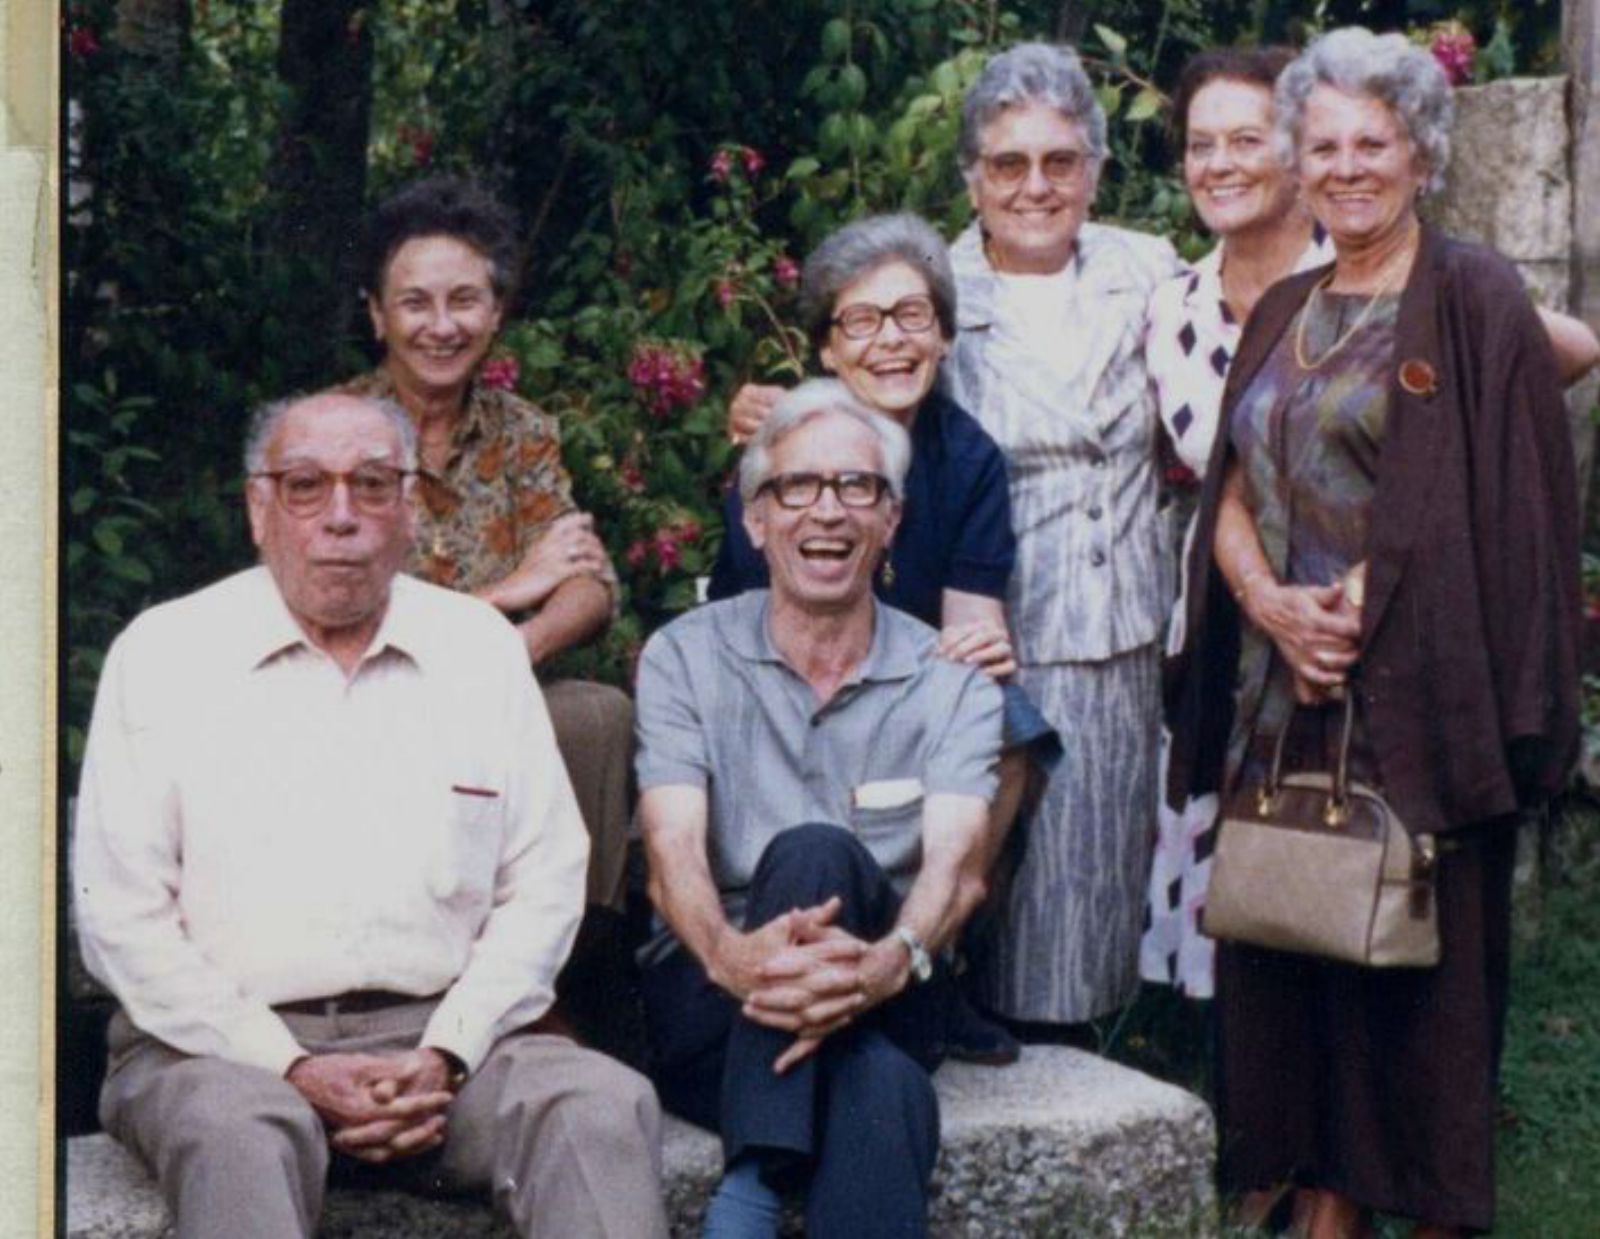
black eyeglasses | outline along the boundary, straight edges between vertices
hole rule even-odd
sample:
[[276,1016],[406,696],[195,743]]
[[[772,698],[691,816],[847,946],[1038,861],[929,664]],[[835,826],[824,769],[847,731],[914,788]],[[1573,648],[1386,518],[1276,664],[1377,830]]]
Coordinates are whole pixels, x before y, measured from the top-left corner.
[[392,511],[401,499],[404,479],[414,472],[394,466],[374,463],[346,472],[332,472],[313,466],[296,466],[285,469],[254,472],[249,477],[269,479],[273,484],[276,497],[281,506],[292,515],[306,517],[318,515],[326,508],[336,484],[342,482],[347,486],[352,504],[367,515],[383,515]]
[[932,298],[926,295],[913,295],[901,299],[888,309],[867,303],[856,303],[844,308],[830,320],[849,339],[862,339],[877,335],[886,317],[892,318],[902,331],[912,334],[919,334],[932,328],[938,316]]
[[876,472],[850,471],[827,476],[810,472],[780,473],[769,478],[758,487],[756,494],[770,493],[782,508],[801,509],[815,505],[824,489],[832,490],[841,505],[850,508],[869,508],[878,504],[889,489],[888,479]]
[[[1073,185],[1083,176],[1092,158],[1082,150],[1069,148],[1045,152],[1037,161],[1046,181],[1059,188]],[[1019,186],[1027,177],[1034,161],[1024,152],[1007,151],[981,157],[988,177],[998,186],[1009,188]]]

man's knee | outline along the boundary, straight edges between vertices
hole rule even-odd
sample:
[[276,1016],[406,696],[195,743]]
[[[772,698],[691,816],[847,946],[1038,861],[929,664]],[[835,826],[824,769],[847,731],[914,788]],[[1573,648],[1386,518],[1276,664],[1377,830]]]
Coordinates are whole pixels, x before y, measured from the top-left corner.
[[[619,1156],[634,1156],[645,1148],[654,1162],[659,1157],[660,1109],[655,1090],[646,1077],[611,1057],[575,1046],[555,1064],[537,1054],[522,1054],[505,1081],[502,1107],[520,1115],[520,1121],[538,1123],[541,1139],[546,1135]],[[552,1090],[551,1073],[558,1073],[559,1085]],[[528,1088],[522,1088],[519,1077],[527,1080]]]
[[160,1169],[176,1169],[187,1175],[204,1166],[229,1175],[325,1177],[330,1159],[325,1131],[317,1114],[291,1085],[271,1073],[209,1057],[181,1058],[132,1080],[114,1076],[108,1083],[107,1120],[111,1132],[137,1148]]
[[612,686],[589,681],[561,680],[548,685],[543,691],[559,747],[565,752],[611,752],[618,747],[631,745],[633,722],[633,703],[626,693]]
[[824,874],[843,880],[877,864],[871,855],[855,836],[841,827],[826,823],[807,823],[787,828],[772,839],[763,851],[756,868],[755,880],[781,872],[797,871]]

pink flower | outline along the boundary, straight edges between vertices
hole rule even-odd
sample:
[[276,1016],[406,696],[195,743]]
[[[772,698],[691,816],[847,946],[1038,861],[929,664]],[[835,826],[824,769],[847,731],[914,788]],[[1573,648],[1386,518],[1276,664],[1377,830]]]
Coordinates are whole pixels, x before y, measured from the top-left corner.
[[484,386],[509,391],[515,391],[518,381],[520,371],[517,359],[511,356],[498,356],[485,361],[480,370],[480,380]]
[[734,164],[734,152],[728,148],[720,148],[713,155],[710,165],[710,172],[713,179],[720,183],[725,183],[729,180]]
[[757,149],[744,145],[740,150],[740,154],[747,176],[753,180],[765,166],[765,158]]
[[786,255],[781,255],[774,261],[773,268],[774,278],[779,285],[791,289],[799,283],[801,275],[800,267],[793,259]]
[[67,47],[70,55],[76,58],[84,59],[97,53],[101,49],[97,36],[91,27],[75,24],[68,30]]
[[655,536],[654,543],[655,554],[663,571],[672,571],[681,566],[681,552],[679,544],[671,529],[658,531]]
[[661,418],[676,408],[688,407],[698,402],[705,392],[704,362],[683,346],[642,340],[636,347],[627,370],[629,380],[654,414]]
[[1431,32],[1430,51],[1443,70],[1452,87],[1471,82],[1476,43],[1470,30],[1458,21],[1436,23]]
[[737,287],[733,281],[728,279],[718,280],[714,287],[714,294],[718,303],[721,307],[726,308],[735,300],[737,293]]
[[625,551],[624,557],[628,565],[635,570],[641,569],[647,561],[649,556],[651,547],[649,542],[641,538],[634,541]]
[[645,488],[645,482],[642,472],[636,462],[630,458],[623,461],[619,471],[619,480],[624,488],[634,494],[641,494]]

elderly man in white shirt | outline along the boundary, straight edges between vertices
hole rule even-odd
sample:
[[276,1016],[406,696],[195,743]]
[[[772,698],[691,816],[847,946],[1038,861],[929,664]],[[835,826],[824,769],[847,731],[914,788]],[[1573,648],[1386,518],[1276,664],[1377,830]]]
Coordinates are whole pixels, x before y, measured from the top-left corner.
[[489,1190],[523,1235],[664,1237],[657,1103],[647,1081],[620,1064],[532,1027],[547,1010],[582,909],[587,837],[517,634],[485,603],[396,574],[409,543],[414,432],[399,407],[354,396],[323,395],[267,407],[255,420],[246,452],[249,522],[264,565],[141,615],[110,649],[90,730],[76,828],[73,876],[85,961],[119,1000],[101,1109],[104,1126],[151,1167],[173,1212],[178,1236],[286,1237],[314,1234],[330,1165],[346,1159],[382,1166],[399,1184],[439,1192]]

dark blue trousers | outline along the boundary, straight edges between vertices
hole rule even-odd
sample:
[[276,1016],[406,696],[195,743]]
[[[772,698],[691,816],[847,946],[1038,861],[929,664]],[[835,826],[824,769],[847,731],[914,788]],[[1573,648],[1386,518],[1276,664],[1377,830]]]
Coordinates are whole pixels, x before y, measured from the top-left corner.
[[[952,982],[942,967],[931,982],[910,989],[824,1041],[819,1051],[780,1077],[771,1065],[792,1042],[792,1035],[751,1022],[739,1013],[739,1004],[709,981],[697,960],[681,949],[644,972],[642,984],[653,1049],[652,1077],[668,1110],[721,1133],[728,1162],[748,1151],[762,1151],[773,1186],[806,1185],[806,1233],[816,1239],[914,1239],[927,1234],[927,1190],[938,1148],[939,1118],[930,1075],[942,1051]],[[807,824],[784,831],[764,851],[753,878],[745,928],[754,928],[791,909],[816,905],[837,894],[843,903],[836,924],[869,942],[892,929],[900,901],[884,873],[852,833],[831,824]]]

